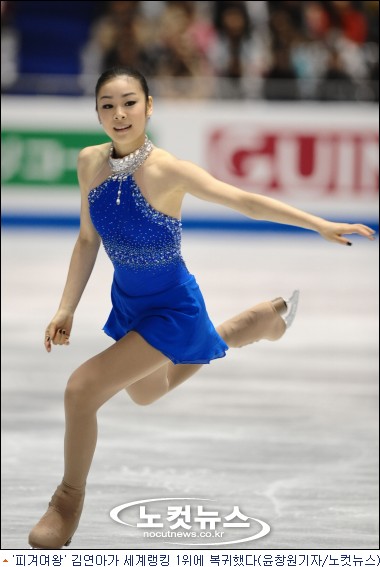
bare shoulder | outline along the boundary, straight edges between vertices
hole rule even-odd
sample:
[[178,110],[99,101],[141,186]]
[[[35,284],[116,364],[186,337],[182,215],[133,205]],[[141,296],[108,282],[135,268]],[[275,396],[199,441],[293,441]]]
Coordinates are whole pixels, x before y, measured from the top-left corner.
[[99,163],[103,160],[104,161],[108,156],[110,146],[110,142],[102,144],[91,146],[86,147],[81,150],[78,155],[78,166],[85,166],[95,162]]
[[98,145],[85,147],[79,152],[77,166],[78,178],[81,185],[82,186],[89,189],[91,184],[94,179],[106,164],[110,146],[110,142]]
[[177,194],[183,196],[187,193],[201,199],[230,207],[240,211],[244,208],[247,197],[247,192],[226,183],[218,179],[201,167],[190,161],[175,158],[172,154],[161,150],[152,155],[151,167],[152,173],[156,178],[155,183],[165,192],[169,194]]
[[155,151],[151,155],[149,160],[146,165],[145,172],[146,177],[155,183],[158,188],[161,185],[171,189],[184,190],[186,189],[186,182],[189,174],[196,172],[197,166],[189,162],[178,158],[169,152],[159,148],[155,148]]
[[169,175],[176,168],[176,164],[180,161],[172,154],[165,150],[156,147],[152,153],[147,163],[147,171],[149,175],[164,176]]

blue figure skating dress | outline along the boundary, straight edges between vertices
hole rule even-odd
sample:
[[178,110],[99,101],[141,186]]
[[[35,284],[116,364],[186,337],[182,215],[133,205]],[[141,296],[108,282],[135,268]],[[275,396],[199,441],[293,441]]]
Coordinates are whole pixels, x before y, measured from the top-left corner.
[[169,358],[174,364],[195,363],[208,363],[212,360],[224,356],[228,347],[210,321],[200,289],[193,275],[189,273],[181,254],[181,234],[182,226],[180,220],[162,213],[151,206],[142,194],[132,174],[118,173],[110,176],[102,183],[90,191],[88,196],[91,219],[102,240],[105,249],[114,266],[114,274],[111,291],[112,309],[103,329],[113,339],[118,340],[132,330],[136,331],[149,343]]

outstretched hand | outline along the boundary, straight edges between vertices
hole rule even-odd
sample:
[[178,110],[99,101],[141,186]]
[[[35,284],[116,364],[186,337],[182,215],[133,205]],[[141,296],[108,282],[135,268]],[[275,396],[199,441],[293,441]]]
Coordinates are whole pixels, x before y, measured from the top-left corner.
[[360,224],[338,223],[333,222],[325,221],[322,227],[319,231],[320,235],[325,239],[329,241],[339,243],[339,244],[351,246],[353,244],[347,239],[342,235],[349,234],[358,234],[367,238],[371,240],[375,240],[375,231],[366,225]]
[[52,344],[57,345],[63,345],[68,346],[69,344],[70,334],[73,322],[73,315],[65,312],[58,311],[57,313],[47,327],[45,333],[44,345],[47,352],[50,352]]

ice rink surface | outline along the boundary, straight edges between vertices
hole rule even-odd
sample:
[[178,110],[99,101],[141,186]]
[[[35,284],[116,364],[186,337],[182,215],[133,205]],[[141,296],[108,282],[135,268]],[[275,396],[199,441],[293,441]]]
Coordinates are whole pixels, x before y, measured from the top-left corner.
[[[126,502],[157,498],[207,498],[231,507],[236,504],[244,514],[267,521],[272,530],[264,538],[236,545],[237,549],[378,549],[378,243],[354,237],[352,248],[331,244],[313,235],[301,236],[190,232],[184,235],[183,252],[190,271],[195,274],[203,292],[210,316],[216,324],[253,304],[282,295],[287,296],[297,287],[302,291],[296,323],[278,343],[264,342],[228,352],[227,358],[215,361],[174,391],[151,406],[139,407],[121,392],[99,411],[99,442],[90,476],[82,521],[70,547],[74,549],[162,549],[162,542],[144,538],[142,532],[116,523],[109,516],[110,509]],[[44,330],[58,306],[76,233],[72,231],[3,231],[2,454],[2,549],[26,549],[28,532],[44,511],[62,475],[63,422],[63,394],[67,378],[79,364],[112,343],[101,330],[110,309],[111,264],[102,251],[77,311],[70,345],[47,354],[43,349]]]

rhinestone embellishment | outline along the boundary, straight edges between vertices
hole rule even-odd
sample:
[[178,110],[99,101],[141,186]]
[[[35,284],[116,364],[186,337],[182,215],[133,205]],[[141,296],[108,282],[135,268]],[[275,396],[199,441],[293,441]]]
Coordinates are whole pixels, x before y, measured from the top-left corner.
[[[148,270],[152,276],[172,269],[174,264],[182,261],[181,250],[181,234],[182,224],[179,219],[167,215],[155,209],[146,199],[143,195],[133,176],[126,176],[119,174],[108,178],[99,186],[91,190],[89,194],[90,214],[95,227],[102,239],[105,250],[115,267],[121,267],[132,272],[136,273],[142,270]],[[122,180],[122,192],[125,196],[119,208],[115,206],[115,195]]]
[[[122,158],[113,158],[114,148],[112,144],[111,146],[108,161],[112,173],[128,175],[132,174],[140,167],[150,154],[154,146],[147,136],[145,136],[145,141],[138,149]],[[116,204],[120,206],[121,190],[121,182],[117,194]]]

